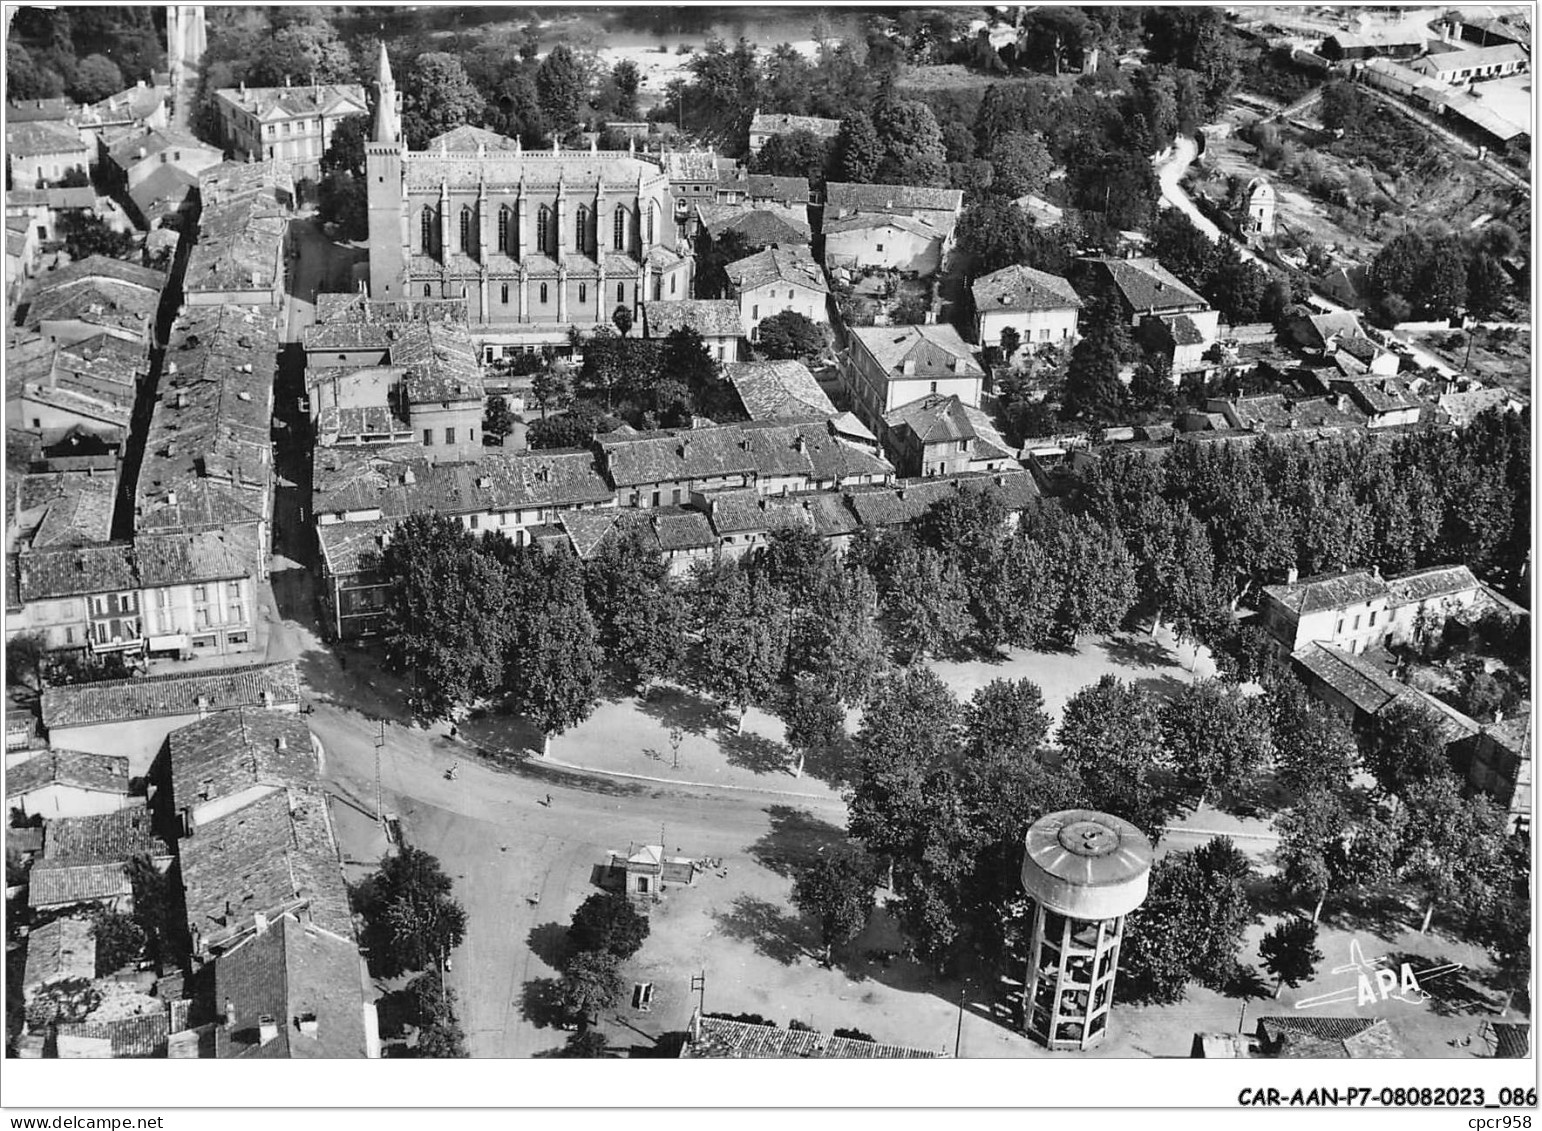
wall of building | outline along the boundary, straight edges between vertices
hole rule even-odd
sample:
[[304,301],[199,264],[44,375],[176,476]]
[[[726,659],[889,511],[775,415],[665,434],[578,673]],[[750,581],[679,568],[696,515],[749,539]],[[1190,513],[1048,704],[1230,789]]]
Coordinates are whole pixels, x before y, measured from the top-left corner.
[[8,799],[9,804],[21,809],[26,818],[41,817],[45,819],[71,818],[107,814],[129,807],[133,800],[127,796],[59,784],[51,784],[35,791]]
[[761,321],[774,315],[790,310],[800,313],[818,324],[828,324],[827,297],[825,293],[799,284],[780,281],[745,290],[738,298],[745,335],[752,341],[758,341],[758,328]]
[[924,275],[934,274],[940,268],[943,246],[942,236],[931,238],[886,225],[829,234],[825,242],[825,263],[831,267],[865,267],[911,271]]
[[461,461],[479,459],[484,451],[481,436],[484,407],[483,401],[428,402],[410,404],[409,421],[417,438],[437,459]]
[[71,429],[80,428],[95,435],[108,436],[122,433],[126,429],[127,419],[114,422],[40,402],[30,397],[22,396],[7,402],[5,412],[7,425],[41,434],[46,444],[55,441]]
[[145,636],[186,635],[195,654],[222,654],[249,651],[255,646],[255,605],[252,579],[240,578],[144,589],[142,596],[142,614]]
[[79,150],[66,153],[44,154],[21,156],[12,154],[9,159],[13,187],[20,189],[34,189],[39,181],[51,183],[59,181],[72,169],[86,170],[90,162],[90,152],[83,143]]
[[1018,330],[1021,345],[1017,357],[1022,357],[1052,344],[1070,348],[1077,336],[1079,312],[1075,307],[1045,310],[997,309],[978,313],[976,330],[979,346],[999,346],[1002,331],[1009,327]]

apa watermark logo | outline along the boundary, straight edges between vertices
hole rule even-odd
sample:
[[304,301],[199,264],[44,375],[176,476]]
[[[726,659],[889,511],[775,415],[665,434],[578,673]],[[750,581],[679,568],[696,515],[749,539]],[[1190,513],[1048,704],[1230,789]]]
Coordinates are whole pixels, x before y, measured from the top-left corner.
[[1299,1010],[1339,1004],[1374,1005],[1394,1000],[1407,1004],[1417,1005],[1429,1000],[1430,994],[1423,988],[1424,984],[1449,975],[1464,968],[1461,963],[1444,963],[1417,970],[1406,961],[1393,968],[1385,955],[1369,959],[1365,956],[1359,942],[1356,938],[1349,943],[1349,963],[1333,968],[1333,974],[1354,974],[1355,984],[1296,1002],[1295,1008]]

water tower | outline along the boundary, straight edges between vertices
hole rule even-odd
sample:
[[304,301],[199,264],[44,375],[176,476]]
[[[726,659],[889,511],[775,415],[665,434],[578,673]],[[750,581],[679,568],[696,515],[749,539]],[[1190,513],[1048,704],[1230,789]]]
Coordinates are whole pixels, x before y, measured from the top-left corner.
[[1146,899],[1153,852],[1150,841],[1133,823],[1093,810],[1064,810],[1043,817],[1028,830],[1021,876],[1023,886],[1035,905],[1030,955],[1025,982],[1024,1013],[1026,1032],[1053,1050],[1083,1050],[1098,1044],[1106,1034],[1126,916]]

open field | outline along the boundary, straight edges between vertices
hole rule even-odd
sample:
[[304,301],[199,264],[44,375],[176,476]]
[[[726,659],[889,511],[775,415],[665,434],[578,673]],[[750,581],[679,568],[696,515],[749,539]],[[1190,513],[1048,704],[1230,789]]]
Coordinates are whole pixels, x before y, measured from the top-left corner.
[[1480,378],[1487,384],[1501,385],[1514,391],[1530,395],[1532,391],[1531,331],[1498,332],[1477,328],[1470,334],[1471,346],[1470,354],[1468,348],[1469,334],[1460,331],[1414,334],[1412,340],[1454,368]]

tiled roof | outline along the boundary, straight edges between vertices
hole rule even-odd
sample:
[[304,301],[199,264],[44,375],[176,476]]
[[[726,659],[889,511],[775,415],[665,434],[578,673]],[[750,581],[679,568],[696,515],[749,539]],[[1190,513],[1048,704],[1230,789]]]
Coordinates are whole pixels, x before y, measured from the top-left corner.
[[1101,257],[1081,260],[1091,272],[1110,281],[1129,308],[1135,311],[1159,312],[1173,308],[1195,305],[1208,308],[1207,301],[1171,273],[1153,257],[1122,259]]
[[233,306],[188,307],[174,328],[160,384],[160,395],[152,415],[136,496],[136,530],[191,529],[241,520],[237,511],[188,489],[204,479],[212,486],[228,488],[252,522],[264,515],[270,476],[270,437],[277,336],[274,313]]
[[314,458],[313,510],[319,514],[380,509],[382,517],[401,517],[430,510],[450,514],[599,504],[613,500],[614,491],[589,451],[521,451],[487,450],[476,463],[430,464],[421,447],[404,445],[363,449],[317,448]]
[[168,127],[154,127],[142,132],[129,135],[116,142],[108,151],[108,158],[122,170],[127,171],[165,151],[171,151],[167,167],[182,159],[183,152],[199,153],[218,162],[223,156],[222,150],[206,144],[187,132]]
[[785,1030],[770,1026],[705,1017],[700,1019],[700,1036],[686,1041],[680,1053],[682,1058],[695,1059],[744,1058],[773,1059],[933,1059],[945,1054],[930,1050],[829,1036],[822,1033],[800,1030]]
[[21,984],[28,994],[52,981],[58,981],[64,978],[84,978],[87,982],[96,979],[96,937],[87,918],[65,918],[33,928],[26,938],[26,971]]
[[87,476],[73,475],[59,485],[66,490],[49,501],[30,544],[33,550],[91,545],[106,542],[109,538],[116,491],[115,476]]
[[1469,568],[1463,565],[1432,567],[1386,578],[1386,583],[1391,605],[1398,606],[1476,591],[1480,585]]
[[1352,1017],[1294,1016],[1271,1016],[1258,1018],[1257,1033],[1264,1055],[1296,1059],[1359,1058],[1398,1058],[1405,1055],[1385,1019]]
[[810,195],[810,186],[807,178],[801,177],[751,173],[735,183],[754,201],[768,201],[791,205],[806,205]]
[[734,387],[750,420],[765,420],[789,417],[805,417],[810,415],[835,416],[838,411],[805,365],[795,360],[728,363],[723,368],[724,375]]
[[230,580],[254,576],[260,570],[262,553],[257,541],[256,527],[245,525],[223,530],[207,530],[187,533],[143,534],[136,538],[134,548],[138,574],[143,587],[159,587],[209,581]]
[[106,814],[48,820],[45,825],[44,859],[61,864],[120,863],[139,855],[170,859],[172,847],[152,830],[152,811],[144,804],[138,804]]
[[[384,548],[384,544],[401,520],[393,517],[374,521],[334,523],[318,526],[316,530],[327,572],[335,577],[345,577],[378,568],[379,555]],[[606,511],[572,513],[594,514]]]
[[302,716],[292,713],[239,708],[220,712],[172,731],[169,736],[173,805],[182,811],[241,792],[254,786],[307,787],[317,783],[318,761],[309,728]]
[[832,138],[838,134],[842,122],[838,119],[788,114],[769,114],[757,113],[753,116],[749,130],[750,134],[776,134],[803,131],[809,132],[821,137]]
[[88,147],[82,140],[78,130],[61,122],[44,120],[27,122],[8,120],[6,128],[6,147],[10,157],[22,157],[61,154],[79,154],[84,157],[88,152]]
[[95,207],[97,200],[96,190],[90,186],[50,187],[42,189],[18,188],[6,191],[5,204],[7,209],[43,206],[53,210],[79,209],[90,209]]
[[811,241],[811,231],[803,209],[767,204],[704,203],[697,206],[703,226],[714,240],[721,238],[725,232],[736,232],[742,236],[746,245],[754,247],[806,244]]
[[956,395],[944,396],[928,396],[900,406],[884,416],[884,424],[891,429],[907,427],[923,445],[945,442],[969,441],[975,439],[976,433],[963,409],[963,404]]
[[93,255],[81,260],[71,262],[44,275],[39,282],[38,293],[90,279],[105,279],[118,281],[159,295],[167,280],[165,272],[102,255]]
[[288,163],[274,159],[264,162],[229,161],[200,171],[198,175],[201,201],[206,208],[221,206],[227,202],[251,194],[258,194],[281,204],[294,197],[293,177]]
[[662,167],[672,181],[691,182],[707,182],[716,183],[718,179],[717,157],[713,151],[681,151],[671,150],[662,155]]
[[100,124],[139,121],[151,116],[172,97],[172,88],[168,85],[145,84],[141,82],[90,105],[81,116],[80,124]]
[[590,560],[608,535],[625,518],[634,512],[618,508],[603,508],[590,510],[565,511],[559,517],[559,523],[581,560]]
[[367,106],[363,87],[359,84],[321,84],[272,87],[222,88],[216,91],[217,97],[222,101],[251,113],[264,122],[298,117],[305,118],[324,114],[329,118],[355,110],[361,114],[366,112]]
[[293,661],[182,674],[155,676],[46,688],[41,699],[43,724],[51,729],[198,713],[201,699],[205,710],[223,710],[240,706],[262,706],[264,692],[274,707],[299,703],[298,673]]
[[706,515],[697,510],[680,506],[659,506],[641,513],[638,519],[650,527],[660,549],[667,553],[717,547],[718,540]]
[[483,158],[472,154],[451,154],[448,162],[435,150],[409,152],[403,164],[408,189],[437,188],[446,181],[451,189],[474,188],[481,183],[515,186],[522,178],[529,187],[555,186],[560,179],[572,194],[579,185],[590,191],[598,182],[611,191],[635,190],[640,181],[645,190],[654,183],[663,184],[668,179],[658,166],[638,155],[623,151],[564,150],[555,155],[548,149],[489,151]]
[[289,217],[288,207],[276,192],[264,189],[218,196],[212,203],[206,193],[198,225],[198,236],[185,266],[184,289],[189,296],[281,288],[283,278],[285,234]]
[[1366,413],[1388,413],[1420,408],[1423,402],[1411,393],[1405,383],[1395,378],[1385,377],[1368,377],[1360,379],[1336,381],[1332,387],[1346,391]]
[[28,934],[23,988],[28,993],[53,981],[78,978],[90,981],[95,979],[96,944],[91,921],[83,916],[58,919],[35,928]]
[[945,239],[951,230],[951,224],[940,226],[931,222],[930,218],[915,218],[903,215],[875,212],[859,212],[826,222],[823,226],[823,232],[827,236],[853,231],[866,231],[874,229],[891,229],[902,231],[928,241]]
[[663,338],[677,328],[693,328],[704,338],[743,336],[743,327],[737,302],[730,299],[693,299],[689,300],[651,301],[643,305],[643,319],[646,336],[650,338]]
[[[972,349],[952,326],[940,324],[884,327],[853,327],[848,331],[889,375],[922,378],[963,376],[984,377],[984,371],[975,360]],[[914,374],[903,374],[902,369],[906,361],[915,361]],[[961,374],[954,369],[955,359],[965,363]]]
[[308,921],[351,940],[351,913],[322,792],[279,790],[198,827],[192,835],[178,842],[189,923],[200,933],[202,947],[249,927],[256,912],[272,913],[308,901]]
[[18,559],[20,597],[25,601],[49,599],[135,589],[137,578],[134,567],[132,546],[126,542],[102,545],[87,545],[36,550],[20,555]]
[[853,534],[861,527],[861,523],[849,503],[846,492],[817,491],[800,493],[786,496],[786,502],[800,506],[809,517],[814,532],[822,537],[828,538]]
[[1040,310],[1081,308],[1082,302],[1067,279],[1023,265],[1013,265],[984,276],[974,282],[971,288],[977,309],[981,313],[1003,309]]
[[831,182],[826,185],[825,219],[839,218],[855,212],[877,212],[908,213],[916,211],[939,211],[957,214],[962,209],[963,190],[899,185],[878,185]]
[[1359,656],[1322,642],[1312,642],[1295,652],[1292,658],[1318,679],[1344,696],[1360,711],[1368,715],[1375,715],[1392,702],[1402,697],[1408,690],[1407,686]]
[[1162,319],[1174,346],[1189,346],[1203,344],[1206,338],[1188,314],[1179,314],[1175,316],[1167,316]]
[[453,153],[476,153],[480,147],[490,151],[512,151],[518,149],[518,142],[514,139],[484,128],[468,125],[461,125],[433,137],[423,146],[426,151],[447,151]]
[[1264,593],[1288,609],[1300,615],[1363,604],[1388,595],[1387,585],[1382,579],[1365,570],[1352,570],[1339,573],[1314,576],[1293,583],[1265,586]]
[[8,102],[4,108],[4,119],[9,123],[44,121],[65,121],[80,111],[81,106],[69,98],[58,97],[45,99],[30,99]]
[[796,246],[788,248],[769,248],[727,265],[724,270],[736,290],[741,293],[765,285],[781,283],[793,283],[821,293],[829,293],[820,267],[813,261],[808,247]]
[[57,907],[73,903],[115,899],[132,895],[132,887],[125,863],[65,864],[38,860],[29,872],[28,906],[35,908]]
[[1288,401],[1282,394],[1274,393],[1238,398],[1229,404],[1240,428],[1264,431],[1361,428],[1367,426],[1368,416],[1350,401],[1340,406],[1336,398],[1321,397]]
[[1530,1035],[1531,1025],[1527,1023],[1514,1023],[1492,1022],[1496,1043],[1495,1058],[1529,1058],[1531,1045]]
[[1467,426],[1482,413],[1491,409],[1509,410],[1512,406],[1521,403],[1510,390],[1499,388],[1484,388],[1466,392],[1441,395],[1437,403],[1438,407],[1456,426]]
[[[285,914],[266,928],[220,956],[215,962],[215,998],[219,1009],[233,1008],[233,1015],[216,1032],[218,1058],[363,1058],[366,1054],[360,955],[354,943]],[[276,1036],[263,1045],[259,1023],[265,1015],[276,1025]]]
[[703,498],[705,512],[717,536],[766,531],[786,527],[813,528],[813,518],[803,507],[787,499],[761,496],[751,488],[707,493]]
[[60,1023],[56,1026],[56,1039],[63,1044],[75,1039],[108,1040],[112,1059],[135,1058],[157,1058],[166,1056],[171,1026],[167,1011],[163,1009],[152,1013],[104,1021]]
[[1523,66],[1529,61],[1529,55],[1523,47],[1515,43],[1506,43],[1492,46],[1432,54],[1414,61],[1410,66],[1421,73],[1433,74],[1518,63]]
[[160,272],[100,256],[93,256],[43,276],[29,306],[26,324],[28,329],[38,330],[45,321],[78,320],[131,333],[149,339],[166,277]]
[[94,754],[62,749],[51,749],[37,754],[7,769],[5,776],[6,798],[14,798],[54,784],[85,790],[116,795],[128,795],[130,781],[128,756]]
[[978,472],[903,481],[893,486],[854,487],[846,493],[851,508],[863,525],[878,527],[902,524],[920,517],[937,502],[957,492],[999,490],[1009,511],[1020,511],[1032,504],[1039,494],[1030,474],[1025,470],[1004,470],[995,472]]
[[411,403],[442,402],[448,400],[483,400],[485,394],[477,350],[466,326],[447,322],[416,322],[405,324],[417,331],[403,334],[392,345],[390,352],[392,363],[408,368],[403,383]]
[[180,208],[198,184],[197,176],[172,163],[159,167],[140,183],[129,189],[129,195],[142,215],[152,221],[167,213]]
[[626,435],[611,433],[597,438],[607,472],[618,488],[670,481],[754,473],[755,461],[748,449],[748,442],[738,429],[720,427]]

